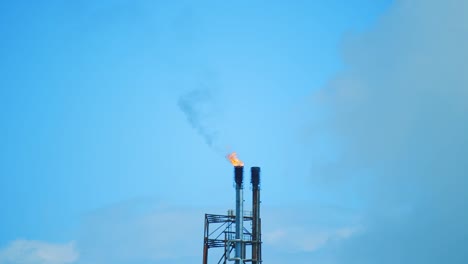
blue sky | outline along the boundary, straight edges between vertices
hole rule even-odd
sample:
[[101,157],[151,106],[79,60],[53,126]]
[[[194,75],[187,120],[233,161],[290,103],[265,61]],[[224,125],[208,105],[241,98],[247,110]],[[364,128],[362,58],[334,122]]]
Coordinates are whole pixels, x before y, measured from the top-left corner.
[[[231,4],[214,1],[117,1],[49,1],[43,3],[28,1],[6,1],[0,4],[0,117],[1,121],[0,140],[0,263],[187,263],[201,261],[204,213],[223,213],[234,206],[231,165],[224,158],[229,151],[236,151],[247,166],[261,166],[265,248],[264,261],[271,263],[423,263],[463,263],[468,234],[466,208],[466,139],[467,60],[468,30],[463,1],[391,1],[387,0],[317,1],[239,1]],[[284,216],[295,215],[293,222]]]

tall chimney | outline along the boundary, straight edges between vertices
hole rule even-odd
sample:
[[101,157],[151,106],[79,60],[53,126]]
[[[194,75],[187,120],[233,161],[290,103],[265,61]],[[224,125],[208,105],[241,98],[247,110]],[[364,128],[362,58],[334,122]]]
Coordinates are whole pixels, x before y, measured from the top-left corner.
[[259,189],[260,181],[260,167],[251,167],[251,173],[252,193],[253,197],[252,198],[252,214],[253,218],[252,229],[252,264],[261,264],[262,260],[261,259],[261,237],[260,202],[260,187]]
[[235,249],[235,264],[242,264],[241,260],[243,255],[242,249],[243,251],[243,241],[242,243],[243,237],[243,166],[234,166],[234,176],[236,187],[236,215],[235,222],[236,220]]

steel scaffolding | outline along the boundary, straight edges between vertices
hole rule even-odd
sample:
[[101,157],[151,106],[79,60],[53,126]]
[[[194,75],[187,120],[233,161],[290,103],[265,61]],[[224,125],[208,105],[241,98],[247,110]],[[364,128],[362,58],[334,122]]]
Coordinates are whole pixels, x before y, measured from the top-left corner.
[[[220,252],[221,257],[215,262],[211,261],[210,263],[225,264],[229,261],[234,261],[235,259],[232,255],[236,245],[235,232],[235,216],[233,211],[229,211],[227,215],[205,214],[204,236],[203,259],[203,264],[208,264],[209,249],[218,248],[223,249]],[[253,218],[251,212],[244,212],[243,222],[244,222],[243,234],[242,239],[243,249],[242,263],[253,262],[261,263],[261,256],[256,257],[259,259],[254,259],[249,255],[245,254],[251,251],[246,250],[254,245],[260,243],[253,240],[252,231],[252,224]]]

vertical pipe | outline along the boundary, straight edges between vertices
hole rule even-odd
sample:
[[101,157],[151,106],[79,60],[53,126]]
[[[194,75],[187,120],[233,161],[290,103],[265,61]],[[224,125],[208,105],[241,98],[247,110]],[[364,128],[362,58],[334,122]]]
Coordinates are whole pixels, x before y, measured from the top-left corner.
[[242,253],[243,245],[242,238],[243,240],[243,184],[242,186],[243,178],[243,166],[235,166],[234,169],[236,188],[236,227],[235,258],[235,264],[242,264],[241,259],[243,255]]
[[208,247],[205,243],[203,250],[203,264],[207,264],[208,262]]
[[258,231],[257,235],[258,239],[258,243],[257,260],[259,264],[263,263],[262,262],[262,245],[261,232],[262,234],[261,227],[261,218],[259,218],[258,221]]
[[209,224],[206,213],[205,215],[205,219],[204,232],[204,239],[203,256],[203,264],[207,264],[208,262],[208,246],[209,228]]
[[259,187],[260,181],[260,167],[252,167],[251,170],[252,196],[253,194],[252,201],[252,211],[253,215],[252,232],[252,264],[257,264],[261,263],[261,258],[260,249],[261,245],[260,236],[260,191]]

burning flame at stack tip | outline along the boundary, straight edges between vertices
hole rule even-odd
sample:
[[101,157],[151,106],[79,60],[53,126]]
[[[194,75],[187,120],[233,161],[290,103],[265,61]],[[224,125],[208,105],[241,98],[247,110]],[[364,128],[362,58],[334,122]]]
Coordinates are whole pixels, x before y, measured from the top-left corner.
[[244,163],[242,161],[238,159],[237,154],[236,152],[232,152],[232,153],[227,155],[226,158],[230,161],[233,166],[237,167],[244,166]]

